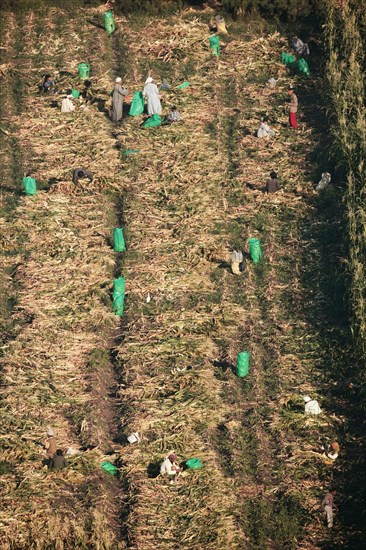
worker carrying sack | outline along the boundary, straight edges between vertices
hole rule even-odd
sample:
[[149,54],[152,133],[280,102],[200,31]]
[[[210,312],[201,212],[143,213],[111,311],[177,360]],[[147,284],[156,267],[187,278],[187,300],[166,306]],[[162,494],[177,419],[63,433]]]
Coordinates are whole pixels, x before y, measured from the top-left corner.
[[83,62],[78,65],[78,70],[79,78],[82,80],[88,79],[90,75],[90,65],[87,63]]
[[220,44],[219,37],[216,35],[209,37],[209,42],[212,53],[215,56],[220,56]]
[[249,352],[247,351],[243,351],[245,352],[240,352],[237,357],[236,369],[236,373],[238,377],[245,377],[248,375],[249,369]]
[[122,228],[115,228],[113,237],[114,243],[114,251],[119,252],[123,252],[126,250],[123,232]]
[[254,238],[250,238],[248,241],[249,245],[249,250],[250,256],[254,264],[258,264],[259,262],[262,258],[263,257],[260,242],[259,240]]
[[142,114],[144,110],[144,100],[143,95],[141,91],[136,91],[133,96],[129,113],[130,116],[138,116]]
[[112,10],[110,10],[104,13],[104,26],[106,31],[108,35],[112,34],[115,30],[115,23],[113,14]]
[[125,286],[125,280],[122,276],[114,280],[113,291],[113,309],[114,313],[118,316],[122,316],[124,309]]
[[25,194],[28,196],[35,195],[37,191],[36,186],[36,179],[32,177],[28,176],[23,178],[23,185],[25,190]]
[[162,122],[160,115],[156,114],[154,114],[146,120],[142,126],[144,128],[151,128],[160,126]]

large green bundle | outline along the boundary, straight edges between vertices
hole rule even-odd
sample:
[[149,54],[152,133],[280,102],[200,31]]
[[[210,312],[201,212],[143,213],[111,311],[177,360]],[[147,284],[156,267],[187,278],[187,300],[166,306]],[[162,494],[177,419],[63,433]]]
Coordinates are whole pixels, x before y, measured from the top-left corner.
[[305,76],[309,76],[310,73],[309,66],[306,60],[302,58],[295,63],[295,67],[297,71],[298,70],[299,73]]
[[220,56],[220,43],[219,38],[216,34],[215,36],[211,36],[209,39],[210,47],[213,55],[218,56]]
[[287,52],[282,52],[281,55],[281,62],[285,65],[287,66],[293,64],[295,61],[295,56],[291,54],[285,53]]
[[260,242],[259,240],[254,238],[250,238],[248,242],[249,244],[249,252],[252,260],[254,264],[257,264],[262,258],[262,252]]
[[185,463],[186,467],[190,469],[201,469],[203,466],[201,460],[198,458],[190,458],[192,459],[188,459]]
[[23,184],[25,191],[26,196],[35,195],[37,191],[36,186],[36,179],[32,177],[28,176],[23,178]]
[[117,476],[119,472],[118,468],[108,461],[105,461],[101,463],[101,468],[106,472],[114,476]]
[[122,228],[115,228],[113,238],[114,236],[114,251],[119,252],[123,252],[126,250],[123,232]]
[[236,373],[238,377],[245,377],[248,375],[249,369],[249,352],[247,351],[243,351],[245,352],[240,352],[237,357],[236,369]]
[[141,91],[136,91],[133,96],[129,113],[130,116],[138,116],[142,114],[144,110],[144,100],[143,95]]
[[112,10],[110,10],[104,13],[104,26],[106,31],[109,35],[113,33],[115,30],[115,23],[113,14]]
[[90,75],[90,66],[88,63],[82,62],[78,65],[78,71],[79,77],[81,80],[88,79]]
[[122,316],[124,309],[125,286],[125,280],[122,276],[114,280],[113,291],[113,309],[114,313],[118,316]]
[[157,127],[161,125],[162,121],[160,115],[156,114],[154,114],[146,120],[142,126],[144,128],[148,128]]

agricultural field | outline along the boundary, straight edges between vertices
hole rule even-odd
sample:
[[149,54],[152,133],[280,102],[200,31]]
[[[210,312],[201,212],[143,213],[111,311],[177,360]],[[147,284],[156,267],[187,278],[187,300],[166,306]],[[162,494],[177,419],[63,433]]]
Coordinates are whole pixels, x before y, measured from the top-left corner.
[[[340,181],[321,195],[313,189],[322,172],[330,170],[327,151],[330,146],[321,48],[314,55],[309,78],[294,74],[281,63],[281,52],[288,49],[288,30],[258,17],[229,22],[229,34],[221,37],[221,57],[211,56],[209,45],[211,11],[190,8],[166,17],[116,16],[116,30],[110,37],[103,29],[103,8],[47,8],[41,10],[1,11],[0,27],[1,266],[0,545],[2,549],[260,550],[362,548],[362,497],[364,433],[362,423],[361,364],[348,319],[347,213]],[[129,117],[127,100],[122,124],[114,125],[106,114],[117,75],[131,93],[141,89],[150,73],[159,84],[166,78],[170,88],[161,92],[164,115],[174,103],[181,113],[181,123],[142,130],[142,117]],[[83,89],[76,70],[80,62],[90,63],[94,103],[86,105],[76,99],[74,113],[60,113],[61,94],[40,94],[37,89],[46,73],[56,76],[58,90]],[[62,472],[47,471],[43,441],[52,426],[59,447],[79,449]],[[159,474],[159,463],[173,450],[181,461],[199,457],[203,469],[185,471],[172,486]],[[290,85],[296,85],[300,103],[300,131],[290,131],[285,103]],[[112,307],[113,279],[125,277],[126,291],[123,316],[116,316]],[[336,489],[335,527],[327,529],[321,501],[329,489]],[[273,196],[260,190],[272,169],[278,171],[284,191]],[[94,172],[94,182],[77,186],[72,183],[72,169],[81,165]],[[240,351],[250,351],[250,372],[244,379],[235,375],[236,356]],[[263,116],[268,116],[277,135],[271,140],[260,140],[254,135]],[[335,440],[342,446],[339,458],[333,464],[323,459],[321,446]],[[30,169],[37,175],[37,195],[26,197],[20,181]],[[318,417],[304,416],[304,395],[318,399],[323,411]],[[264,258],[255,266],[248,252],[248,238],[260,239]],[[231,250],[244,251],[243,272],[238,276],[230,271]],[[127,250],[118,254],[113,247],[113,228],[123,227]],[[141,435],[140,444],[128,445],[127,436],[134,431]],[[113,476],[100,467],[108,461],[119,470]],[[274,87],[267,85],[270,77],[278,79]]]

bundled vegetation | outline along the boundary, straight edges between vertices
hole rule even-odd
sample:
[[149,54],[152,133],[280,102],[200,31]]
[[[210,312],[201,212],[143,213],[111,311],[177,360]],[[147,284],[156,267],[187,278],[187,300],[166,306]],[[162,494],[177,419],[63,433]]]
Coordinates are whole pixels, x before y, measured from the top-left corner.
[[351,311],[353,318],[354,330],[364,354],[366,351],[366,236],[365,232],[366,214],[364,206],[366,171],[366,109],[365,105],[366,91],[364,82],[365,52],[363,2],[356,2],[351,6],[346,4],[340,10],[330,1],[329,6],[327,33],[329,56],[327,74],[331,107],[329,111],[333,141],[333,152],[343,183],[348,215],[349,265],[352,281],[350,292]]

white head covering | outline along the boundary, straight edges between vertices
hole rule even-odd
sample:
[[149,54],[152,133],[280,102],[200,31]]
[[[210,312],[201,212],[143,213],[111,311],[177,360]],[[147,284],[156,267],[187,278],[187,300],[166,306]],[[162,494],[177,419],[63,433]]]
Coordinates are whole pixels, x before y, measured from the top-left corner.
[[121,77],[117,77],[115,81],[117,83],[123,82],[122,81]]
[[306,404],[307,402],[311,401],[311,397],[309,396],[304,396],[303,399]]
[[48,428],[47,431],[47,435],[51,437],[54,436],[54,432],[52,428]]
[[153,78],[149,76],[146,80],[145,83],[146,84],[153,82]]

